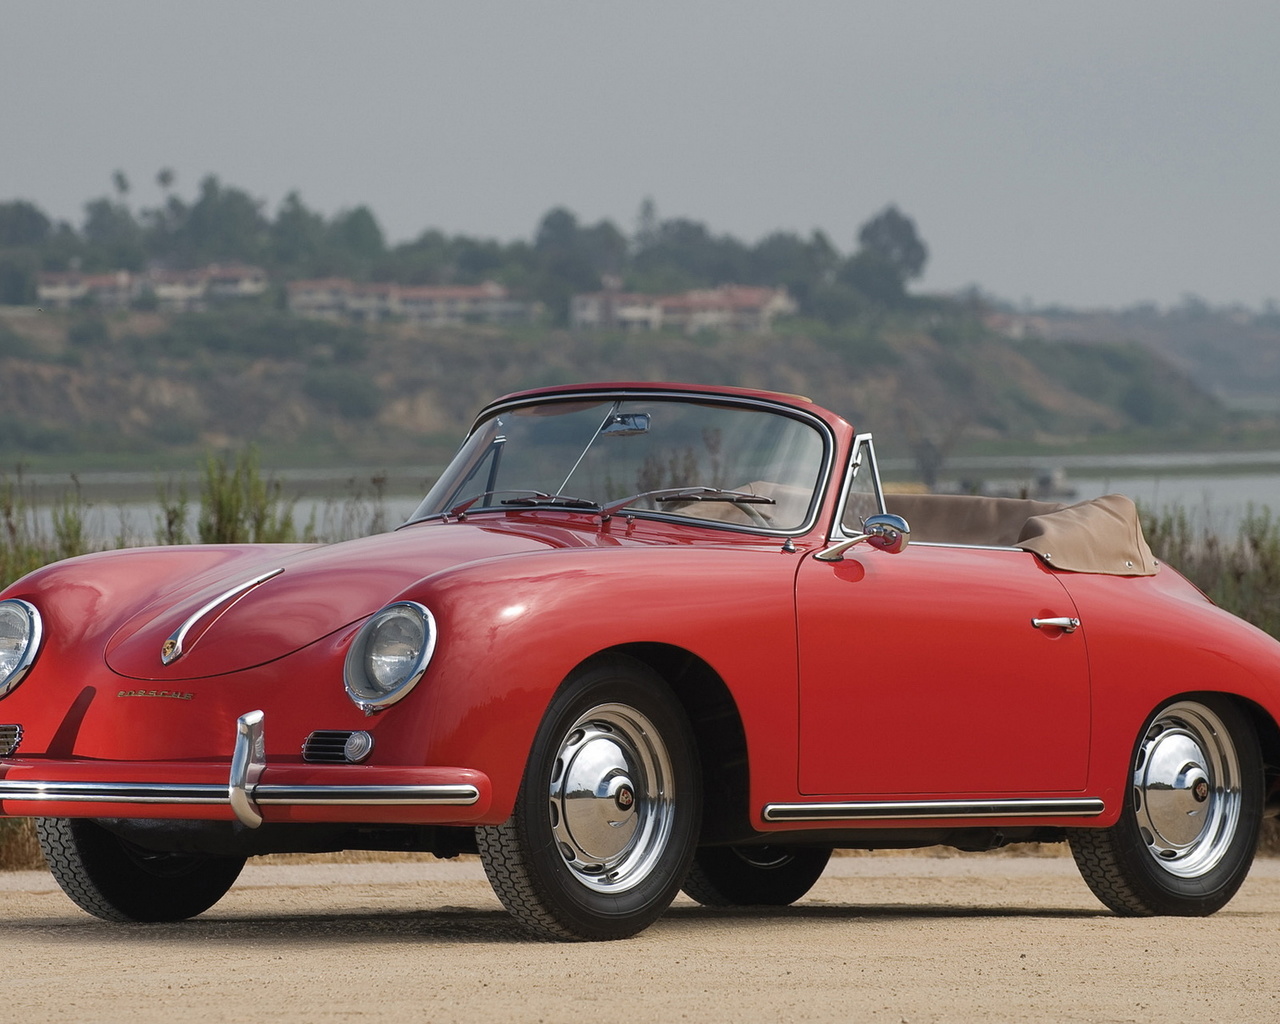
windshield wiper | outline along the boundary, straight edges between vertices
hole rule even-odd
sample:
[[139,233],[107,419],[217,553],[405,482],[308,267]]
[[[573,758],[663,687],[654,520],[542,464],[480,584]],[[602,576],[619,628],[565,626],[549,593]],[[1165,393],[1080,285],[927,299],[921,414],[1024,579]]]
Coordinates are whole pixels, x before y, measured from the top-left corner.
[[500,500],[497,504],[510,507],[531,507],[554,506],[577,509],[600,510],[599,503],[587,499],[561,494],[551,494],[534,489],[495,489],[481,492],[451,506],[445,514],[452,517],[462,517],[478,502],[502,494],[511,494],[520,496]]
[[[533,489],[495,489],[482,491],[452,505],[445,514],[450,517],[463,516],[474,505],[483,499],[490,498],[500,494],[514,494],[545,498],[550,496],[543,492]],[[506,500],[500,504],[508,504],[510,500]]]
[[697,502],[701,501],[722,502],[737,504],[777,504],[774,498],[752,492],[701,486],[658,489],[641,492],[608,504],[601,509],[603,515],[607,517],[616,514],[635,502],[646,498],[660,503],[677,502]]
[[529,496],[504,499],[499,503],[505,506],[526,507],[546,507],[550,506],[574,509],[587,509],[599,511],[601,507],[599,503],[591,500],[563,494],[550,494],[535,492]]

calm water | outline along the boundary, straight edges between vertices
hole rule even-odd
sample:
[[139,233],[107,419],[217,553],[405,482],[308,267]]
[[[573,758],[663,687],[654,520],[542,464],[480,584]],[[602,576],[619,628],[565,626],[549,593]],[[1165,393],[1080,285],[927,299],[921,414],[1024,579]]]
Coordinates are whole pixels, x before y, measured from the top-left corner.
[[[1062,490],[1046,497],[1069,503],[1111,493],[1123,493],[1155,512],[1178,506],[1186,511],[1194,524],[1225,534],[1233,533],[1249,509],[1269,508],[1280,516],[1280,451],[1171,453],[1111,456],[1106,458],[1075,456],[1057,458],[1035,466],[1022,457],[997,457],[957,461],[947,466],[949,489],[968,490],[972,483],[980,480],[984,493],[1022,493],[1036,498],[1036,479],[1053,472]],[[910,473],[910,464],[897,460],[888,467],[899,473]]]
[[1212,523],[1218,529],[1232,529],[1251,505],[1256,511],[1265,506],[1280,515],[1280,472],[1199,476],[1089,477],[1069,478],[1070,483],[1078,490],[1078,500],[1114,492],[1126,494],[1146,507],[1162,511],[1169,507],[1182,507],[1198,522]]
[[1064,490],[1052,496],[1053,500],[1078,501],[1109,493],[1123,493],[1150,510],[1161,511],[1176,507],[1184,509],[1196,525],[1205,525],[1219,533],[1232,533],[1249,510],[1268,508],[1280,515],[1280,452],[1252,453],[1172,453],[1153,455],[1112,456],[1103,467],[1096,460],[1081,457],[1056,459],[1052,466],[1026,467],[1025,460],[993,459],[963,467],[968,478],[982,480],[986,490],[1019,493],[1024,489],[1034,497],[1036,480],[1051,469]]
[[[1052,468],[1063,490],[1052,499],[1071,502],[1114,492],[1125,494],[1156,512],[1172,507],[1183,507],[1195,523],[1225,534],[1233,533],[1248,509],[1267,507],[1280,516],[1280,452],[1171,454],[1109,457],[1105,469],[1087,458],[1059,458],[1050,466],[1029,467],[1023,458],[992,458],[948,465],[950,489],[963,489],[961,481],[981,481],[984,491],[1035,495],[1035,478]],[[338,470],[326,474],[298,471],[273,474],[283,483],[286,499],[294,501],[294,522],[301,530],[313,517],[320,534],[331,538],[365,533],[376,514],[389,529],[403,522],[417,506],[429,483],[425,476],[409,474],[389,477],[381,501],[374,500],[367,485],[350,471]],[[79,478],[88,506],[88,525],[91,535],[104,545],[122,538],[133,544],[154,543],[160,506],[153,499],[156,478],[148,474],[92,474]],[[40,506],[71,489],[66,476],[28,479]],[[191,485],[189,533],[193,534],[198,506],[198,485]],[[907,464],[887,459],[886,471],[896,475],[910,470]],[[40,528],[49,529],[49,513],[45,507],[39,516]]]

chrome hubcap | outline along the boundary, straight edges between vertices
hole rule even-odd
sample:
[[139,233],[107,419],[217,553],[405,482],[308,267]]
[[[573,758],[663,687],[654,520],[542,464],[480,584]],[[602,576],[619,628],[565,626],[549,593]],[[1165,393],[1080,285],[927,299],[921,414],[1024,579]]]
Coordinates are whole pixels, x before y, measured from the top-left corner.
[[569,728],[557,752],[549,788],[549,814],[553,834],[564,862],[582,884],[598,892],[618,892],[634,886],[649,875],[669,841],[674,816],[672,766],[665,744],[648,718],[624,704],[604,704],[588,710]]
[[1239,821],[1241,802],[1239,761],[1226,727],[1211,710],[1195,702],[1181,702],[1166,709],[1148,730],[1138,751],[1133,780],[1138,828],[1152,858],[1166,872],[1184,878],[1199,877],[1217,865],[1229,847]]

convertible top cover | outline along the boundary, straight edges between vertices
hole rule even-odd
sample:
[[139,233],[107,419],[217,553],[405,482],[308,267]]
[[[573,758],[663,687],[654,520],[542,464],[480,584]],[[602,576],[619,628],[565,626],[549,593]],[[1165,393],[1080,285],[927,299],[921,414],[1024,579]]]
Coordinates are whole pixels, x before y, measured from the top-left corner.
[[1024,499],[962,495],[886,494],[888,510],[904,516],[911,527],[913,541],[1021,548],[1034,553],[1058,570],[1125,576],[1155,575],[1159,567],[1144,537],[1134,501],[1116,493],[1072,505]]

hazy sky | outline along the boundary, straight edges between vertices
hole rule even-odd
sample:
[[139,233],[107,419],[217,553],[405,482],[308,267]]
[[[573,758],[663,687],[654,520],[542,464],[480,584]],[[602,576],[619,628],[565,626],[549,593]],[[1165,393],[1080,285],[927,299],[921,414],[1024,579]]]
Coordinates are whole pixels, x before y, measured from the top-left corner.
[[1,0],[0,28],[0,201],[22,198],[79,225],[85,200],[111,193],[112,171],[125,171],[136,207],[158,204],[157,170],[169,166],[188,200],[207,173],[262,199],[269,215],[291,189],[325,215],[365,203],[394,242],[431,228],[503,239],[529,238],[546,210],[564,204],[587,223],[607,217],[631,233],[640,201],[651,195],[662,217],[686,216],[750,242],[773,230],[824,231],[842,251],[851,251],[858,227],[890,202],[913,218],[931,253],[922,287],[948,291],[973,284],[1011,301],[1096,306],[1177,303],[1185,294],[1256,307],[1280,294],[1280,4],[1273,0],[1074,0],[1057,4],[1035,0],[797,0],[769,3],[740,0],[362,2],[222,0]]

